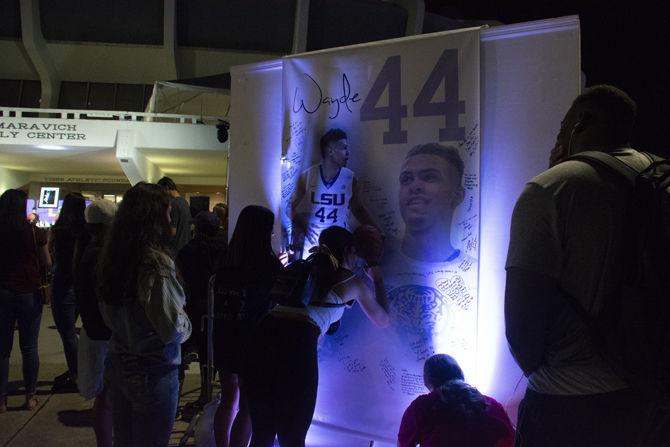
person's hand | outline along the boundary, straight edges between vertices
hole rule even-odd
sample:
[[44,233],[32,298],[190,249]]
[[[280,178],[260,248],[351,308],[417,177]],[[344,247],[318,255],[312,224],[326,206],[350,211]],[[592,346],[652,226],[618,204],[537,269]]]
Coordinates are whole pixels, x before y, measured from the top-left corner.
[[568,154],[566,149],[560,143],[556,143],[556,145],[552,149],[550,153],[549,164],[549,169],[559,164],[564,161],[568,158]]
[[382,280],[383,278],[383,273],[381,267],[377,265],[367,265],[363,268],[365,273],[373,282],[377,282]]
[[310,224],[311,213],[299,212],[295,214],[294,213],[291,223],[292,228],[294,233],[303,234],[305,233]]
[[285,249],[287,250],[281,252],[278,254],[278,258],[282,265],[282,266],[286,267],[289,263],[291,258],[294,253],[290,248]]

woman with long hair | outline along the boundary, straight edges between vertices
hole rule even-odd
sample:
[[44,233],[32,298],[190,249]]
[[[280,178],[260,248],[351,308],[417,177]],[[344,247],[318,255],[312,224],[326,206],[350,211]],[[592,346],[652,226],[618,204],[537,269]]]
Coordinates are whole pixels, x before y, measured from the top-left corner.
[[[247,447],[251,434],[251,424],[246,393],[246,386],[243,371],[245,355],[252,332],[260,319],[269,309],[269,293],[281,265],[272,249],[271,241],[275,215],[265,207],[252,205],[244,208],[239,216],[225,257],[213,283],[214,296],[218,303],[214,331],[214,355],[215,365],[219,373],[221,385],[221,401],[215,416],[215,437],[218,447]],[[227,292],[231,287],[244,290],[244,298],[243,302],[231,298]],[[239,409],[235,415],[236,405]]]
[[25,397],[24,409],[33,410],[37,405],[35,394],[39,368],[38,339],[42,310],[42,302],[38,291],[43,271],[51,267],[51,263],[44,234],[33,226],[29,225],[26,216],[27,195],[22,191],[9,189],[0,196],[0,413],[7,411],[7,390],[10,354],[12,349],[15,326],[18,322],[19,336],[19,344],[22,356]]
[[191,324],[184,310],[185,299],[183,290],[176,277],[174,264],[169,254],[168,243],[171,236],[169,195],[158,185],[140,182],[126,192],[115,216],[100,259],[98,292],[100,308],[105,323],[112,330],[105,367],[105,383],[109,388],[112,401],[114,446],[167,446],[175,418],[179,395],[178,367],[181,361],[181,344],[191,334]]
[[509,419],[502,406],[492,398],[482,394],[475,388],[465,382],[463,372],[454,358],[445,354],[435,354],[424,362],[424,383],[430,392],[415,399],[406,410],[403,416],[398,436],[398,447],[440,447],[444,446],[465,447],[511,447],[514,442],[514,430]]
[[273,445],[276,436],[281,446],[303,446],[314,412],[317,394],[318,376],[317,342],[320,336],[328,331],[332,324],[340,320],[346,306],[358,301],[367,317],[379,327],[388,327],[389,316],[386,310],[386,293],[384,288],[381,269],[377,267],[367,267],[366,273],[374,284],[374,291],[360,278],[353,273],[357,260],[357,251],[352,233],[341,227],[333,226],[322,231],[314,254],[308,261],[313,266],[310,283],[311,296],[305,306],[278,305],[261,321],[251,351],[248,367],[248,391],[253,431],[251,443],[252,447],[268,447]]
[[65,196],[57,221],[51,229],[49,236],[49,246],[54,257],[53,294],[51,305],[54,321],[62,342],[68,370],[54,379],[54,391],[75,391],[78,372],[77,357],[78,339],[75,330],[75,324],[79,313],[77,307],[73,289],[73,274],[74,254],[76,242],[85,232],[84,228],[85,224],[84,211],[86,206],[84,197],[79,193],[70,193]]

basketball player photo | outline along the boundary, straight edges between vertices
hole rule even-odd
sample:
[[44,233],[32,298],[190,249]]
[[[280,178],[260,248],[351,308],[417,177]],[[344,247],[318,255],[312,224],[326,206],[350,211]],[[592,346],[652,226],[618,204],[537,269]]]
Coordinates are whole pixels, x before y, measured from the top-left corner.
[[297,257],[307,258],[312,247],[318,244],[318,237],[323,230],[333,225],[339,226],[352,230],[351,213],[360,225],[374,225],[372,217],[360,200],[360,186],[353,171],[346,167],[350,156],[350,149],[346,133],[339,129],[330,129],[320,138],[321,162],[310,167],[301,173],[289,203],[289,217],[292,224],[292,245]]

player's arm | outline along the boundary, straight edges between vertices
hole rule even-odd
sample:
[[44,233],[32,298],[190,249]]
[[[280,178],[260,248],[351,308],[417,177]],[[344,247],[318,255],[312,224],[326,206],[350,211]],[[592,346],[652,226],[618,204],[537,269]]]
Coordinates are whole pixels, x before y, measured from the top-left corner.
[[375,223],[371,215],[368,211],[364,206],[361,199],[360,183],[358,181],[356,177],[354,177],[352,183],[352,194],[351,198],[349,202],[350,209],[352,213],[361,225],[371,225],[379,228]]
[[306,193],[306,173],[302,172],[304,173],[300,174],[295,188],[290,199],[289,203],[288,216],[290,220],[294,225],[297,224],[302,227],[304,227],[304,222],[299,222],[298,207],[300,203],[304,197]]

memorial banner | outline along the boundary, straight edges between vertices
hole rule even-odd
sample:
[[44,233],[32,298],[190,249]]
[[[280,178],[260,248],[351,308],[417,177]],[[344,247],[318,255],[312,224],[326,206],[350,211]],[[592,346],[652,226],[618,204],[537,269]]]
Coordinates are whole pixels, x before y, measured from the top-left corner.
[[321,338],[319,350],[319,392],[314,420],[382,439],[395,438],[403,411],[414,398],[426,392],[422,377],[423,361],[435,352],[454,355],[468,377],[474,377],[477,323],[479,207],[480,75],[479,28],[354,46],[285,58],[283,64],[284,132],[282,155],[282,207],[283,247],[295,250],[297,256],[307,257],[309,248],[317,243],[319,232],[333,224],[353,230],[363,224],[375,225],[385,234],[385,253],[381,263],[392,324],[385,329],[377,328],[357,305],[345,312],[338,332]]

